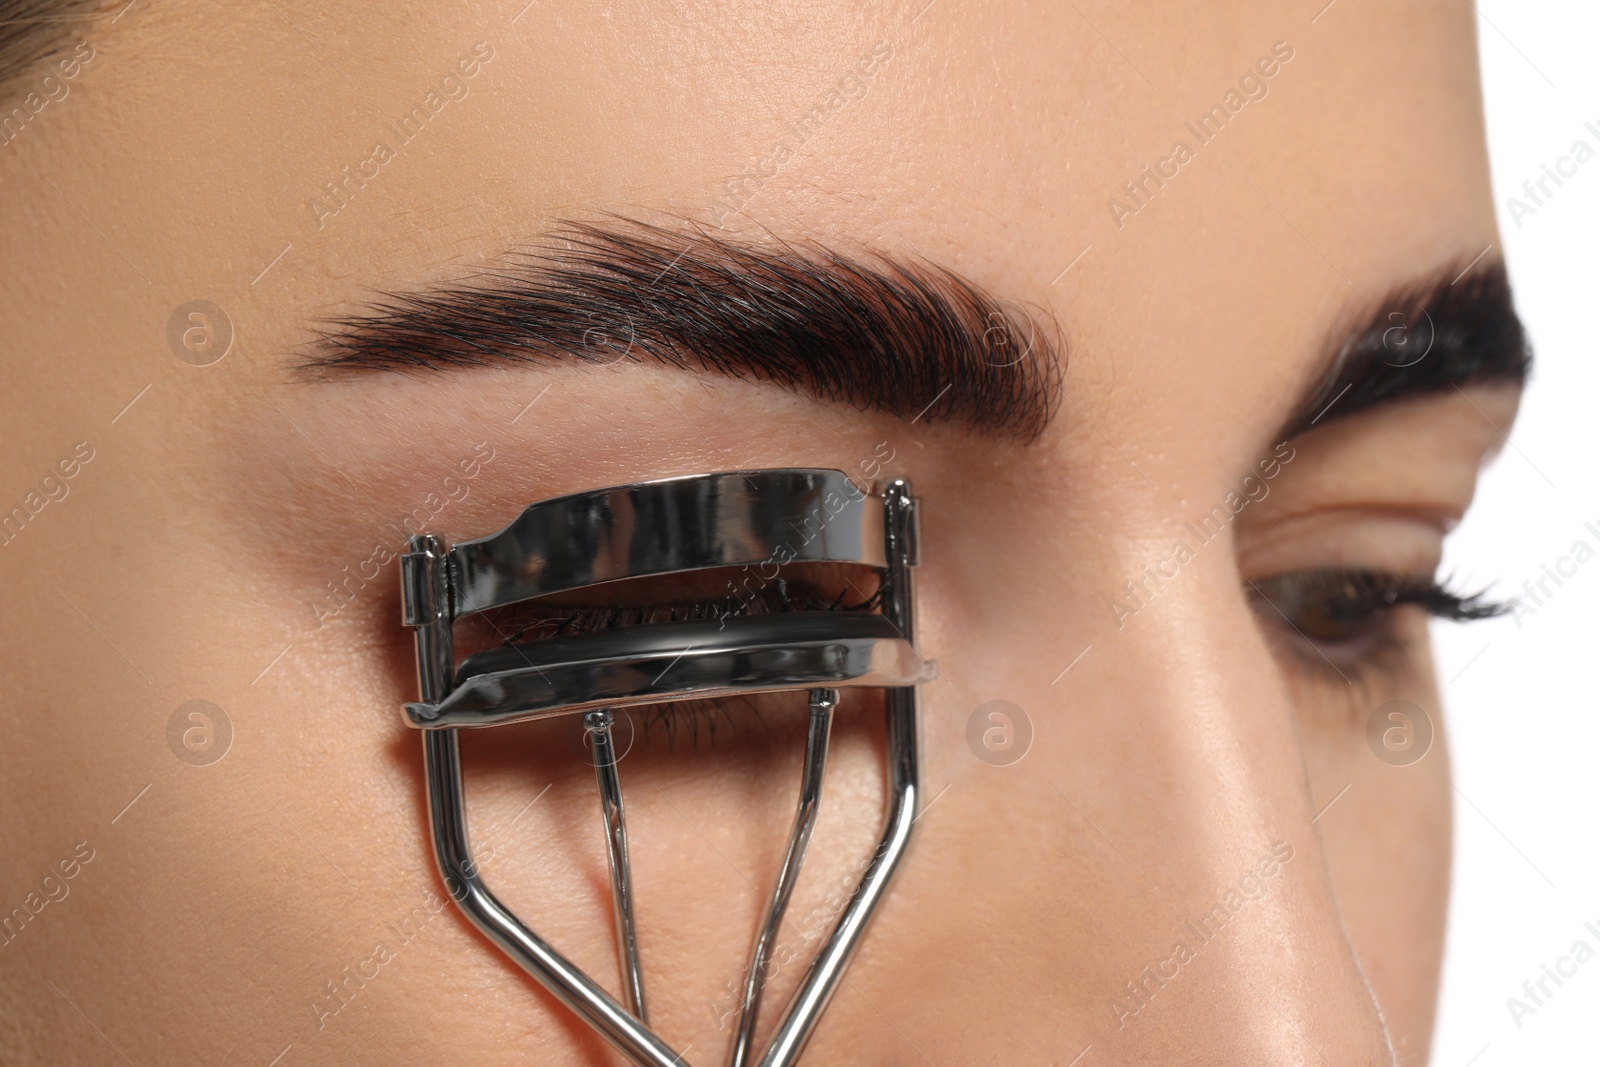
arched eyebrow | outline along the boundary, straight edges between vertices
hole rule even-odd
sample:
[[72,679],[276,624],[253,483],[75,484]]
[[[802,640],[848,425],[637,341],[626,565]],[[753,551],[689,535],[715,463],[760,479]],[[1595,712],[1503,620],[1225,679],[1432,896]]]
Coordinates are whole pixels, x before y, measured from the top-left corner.
[[1533,361],[1524,328],[1516,312],[1504,263],[1496,260],[1472,271],[1445,270],[1399,287],[1381,301],[1350,317],[1359,325],[1336,334],[1320,375],[1299,401],[1277,439],[1282,440],[1380,405],[1441,393],[1470,384],[1524,385]]
[[705,232],[689,234],[635,221],[615,220],[599,224],[567,224],[539,248],[466,282],[412,294],[385,293],[357,313],[325,324],[301,370],[325,376],[377,371],[428,372],[522,363],[582,362],[608,364],[631,360],[771,383],[821,399],[921,422],[958,424],[982,436],[1030,441],[1042,434],[1058,406],[1065,352],[1054,321],[1005,304],[946,268],[874,254],[848,256],[814,243],[776,241],[757,247]]
[[[74,25],[113,17],[106,0],[3,0],[0,4],[0,98],[9,102],[13,96],[20,95],[15,82],[26,73],[63,54],[73,42]],[[8,129],[0,137],[6,140],[19,134]]]
[[[701,231],[693,234],[622,219],[563,226],[540,247],[470,280],[417,293],[384,293],[356,313],[325,324],[301,370],[324,376],[382,372],[435,372],[511,364],[646,362],[776,384],[821,399],[914,421],[959,424],[982,436],[1030,441],[1045,431],[1059,405],[1066,353],[1054,320],[1003,303],[948,269],[876,255],[847,256],[814,243],[781,242],[760,248]],[[1348,317],[1359,324],[1335,335],[1321,373],[1295,404],[1277,439],[1285,439],[1375,406],[1482,382],[1523,383],[1532,362],[1502,261],[1464,272],[1444,271],[1400,286],[1379,302]]]

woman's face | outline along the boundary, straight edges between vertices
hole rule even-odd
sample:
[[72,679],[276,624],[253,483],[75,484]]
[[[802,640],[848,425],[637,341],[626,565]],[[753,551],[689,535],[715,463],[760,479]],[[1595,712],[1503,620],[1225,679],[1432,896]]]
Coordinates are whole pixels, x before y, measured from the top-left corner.
[[[5,498],[6,736],[0,767],[6,898],[4,1060],[202,1063],[608,1062],[605,1046],[446,907],[427,844],[419,744],[399,710],[417,691],[392,558],[408,525],[461,540],[497,530],[531,500],[631,481],[728,469],[803,465],[910,479],[921,501],[920,648],[941,670],[921,695],[924,808],[906,862],[807,1052],[813,1064],[1418,1063],[1430,1047],[1450,869],[1451,785],[1423,606],[1458,608],[1425,584],[1517,407],[1517,336],[1498,277],[1469,4],[1226,4],[1150,18],[1107,4],[572,5],[520,0],[414,8],[276,0],[262,5],[142,4],[84,28],[79,66],[4,144]],[[638,735],[622,764],[651,1022],[690,1062],[718,1061],[731,1037],[738,979],[792,819],[805,717],[800,697],[790,703],[630,721]],[[773,258],[786,246],[827,277],[843,262],[953,272],[1016,312],[958,341],[955,365],[855,336],[833,376],[774,383],[684,342],[680,367],[632,353],[622,339],[700,323],[712,348],[737,314],[710,268],[735,249]],[[595,318],[594,348],[529,362],[492,343],[472,368],[313,370],[319,330],[368,343],[376,294],[473,289],[512,252],[573,255],[571,220],[654,241],[662,274],[619,298],[627,322]],[[615,991],[607,878],[594,781],[577,722],[476,732],[463,742],[471,813],[486,880],[528,924]],[[841,705],[818,829],[766,1003],[784,1000],[876,839],[883,801],[881,720],[859,694]]]

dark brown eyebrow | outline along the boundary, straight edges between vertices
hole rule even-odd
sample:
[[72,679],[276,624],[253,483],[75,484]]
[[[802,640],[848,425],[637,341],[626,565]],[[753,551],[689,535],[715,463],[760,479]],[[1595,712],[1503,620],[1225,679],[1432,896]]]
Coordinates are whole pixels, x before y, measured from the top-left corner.
[[1530,372],[1532,357],[1524,329],[1517,315],[1504,263],[1497,260],[1469,272],[1450,268],[1400,287],[1359,315],[1357,328],[1336,334],[1323,374],[1304,395],[1277,439],[1282,440],[1382,404],[1446,392],[1468,384],[1523,385]]
[[955,423],[984,436],[1030,441],[1042,433],[1058,406],[1065,353],[1054,321],[1001,302],[944,267],[871,253],[851,257],[812,242],[776,241],[757,246],[701,231],[691,233],[618,218],[599,224],[566,224],[537,249],[473,279],[415,294],[384,293],[359,312],[325,324],[301,370],[325,377],[372,371],[426,372],[521,363],[637,361],[702,370],[742,379],[770,382],[820,398],[915,421]]
[[9,99],[13,80],[43,61],[61,54],[72,42],[73,24],[105,16],[110,0],[0,0],[0,85]]

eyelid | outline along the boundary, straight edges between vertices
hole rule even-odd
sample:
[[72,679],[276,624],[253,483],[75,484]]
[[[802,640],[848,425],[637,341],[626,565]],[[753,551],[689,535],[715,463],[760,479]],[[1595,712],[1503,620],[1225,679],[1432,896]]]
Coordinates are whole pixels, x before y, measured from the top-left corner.
[[[1271,484],[1271,494],[1240,514],[1236,536],[1241,558],[1252,555],[1247,573],[1266,574],[1319,562],[1318,558],[1282,559],[1284,543],[1341,522],[1354,531],[1366,523],[1410,524],[1420,540],[1424,529],[1436,543],[1458,523],[1471,503],[1484,457],[1503,441],[1491,418],[1508,424],[1515,410],[1515,390],[1473,388],[1471,398],[1456,391],[1363,412],[1348,420],[1308,432],[1293,440],[1297,456]],[[1344,563],[1380,564],[1390,569],[1423,569],[1423,559],[1396,560],[1392,553],[1362,559],[1329,557]],[[1338,547],[1334,538],[1325,538],[1329,547]]]
[[1442,558],[1444,540],[1454,516],[1401,508],[1345,507],[1321,507],[1252,524],[1246,522],[1249,509],[1241,517],[1236,543],[1239,571],[1252,580],[1332,566],[1373,570],[1389,574],[1432,574]]

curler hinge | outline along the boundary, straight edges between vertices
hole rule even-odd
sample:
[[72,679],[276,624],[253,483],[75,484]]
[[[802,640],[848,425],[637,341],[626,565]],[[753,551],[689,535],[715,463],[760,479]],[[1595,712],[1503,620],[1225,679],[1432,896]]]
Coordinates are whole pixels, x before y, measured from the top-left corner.
[[402,595],[402,620],[404,625],[414,628],[429,625],[448,615],[449,581],[449,561],[437,539],[428,536],[412,538],[407,552],[400,555]]

